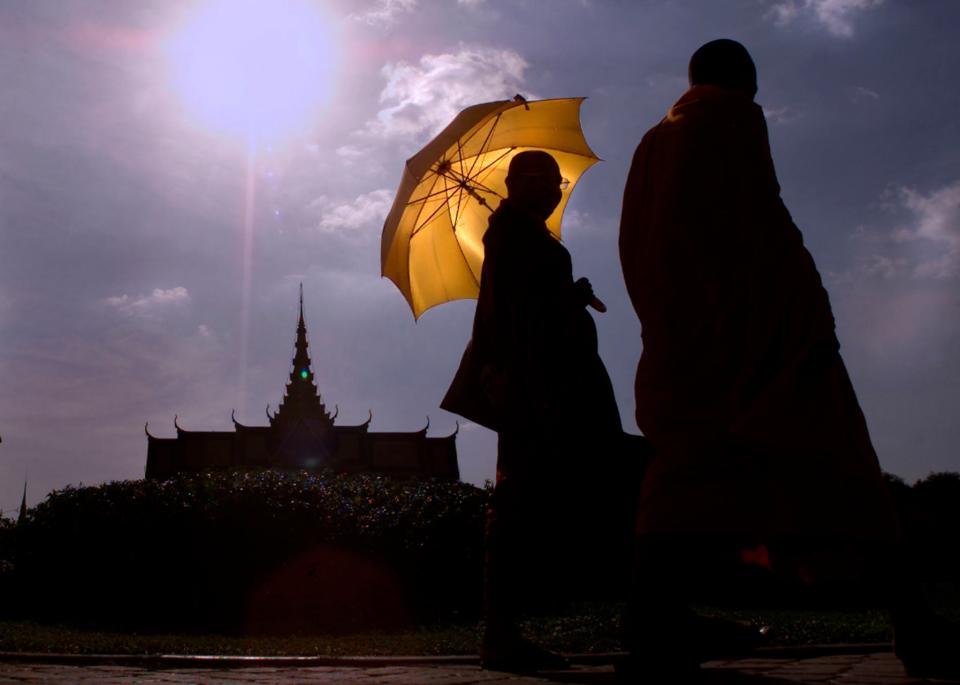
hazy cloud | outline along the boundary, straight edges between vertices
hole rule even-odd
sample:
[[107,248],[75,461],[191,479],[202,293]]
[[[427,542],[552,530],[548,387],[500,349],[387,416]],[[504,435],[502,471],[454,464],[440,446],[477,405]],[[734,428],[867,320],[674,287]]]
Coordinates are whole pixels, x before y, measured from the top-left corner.
[[385,106],[379,112],[376,119],[368,123],[366,131],[380,137],[421,137],[437,133],[461,110],[469,105],[487,101],[510,98],[523,90],[525,72],[529,65],[520,54],[512,50],[480,47],[461,47],[456,53],[426,54],[415,64],[400,62],[387,64],[381,71],[387,82],[380,95],[380,102]]
[[924,195],[911,188],[902,188],[900,194],[903,206],[914,214],[914,223],[908,227],[898,229],[895,233],[896,240],[906,242],[923,241],[934,250],[934,254],[927,256],[917,263],[913,272],[914,276],[941,279],[954,277],[960,274],[960,180],[928,195]]
[[348,144],[340,146],[335,149],[335,154],[343,161],[347,163],[353,163],[368,156],[368,152],[364,147],[357,145]]
[[187,289],[181,286],[168,289],[155,288],[149,295],[137,296],[132,296],[125,294],[106,298],[106,304],[127,315],[150,315],[167,308],[181,306],[189,303],[191,298]]
[[390,26],[396,23],[401,15],[410,13],[418,6],[418,0],[377,0],[372,7],[364,11],[349,15],[351,19],[373,26]]
[[860,255],[853,270],[836,276],[836,280],[847,282],[861,278],[880,278],[886,280],[897,278],[931,279],[940,281],[960,276],[960,180],[927,194],[902,186],[888,192],[894,201],[885,203],[886,211],[908,215],[908,220],[891,229],[859,227],[852,236],[853,241],[858,244]]
[[903,274],[908,266],[908,260],[902,256],[887,256],[878,254],[874,254],[865,259],[861,267],[861,272],[869,276],[877,276],[884,279],[891,279],[899,275]]
[[798,119],[802,116],[801,112],[790,106],[769,106],[763,108],[763,113],[767,121],[776,124],[788,124]]
[[783,26],[791,23],[803,16],[810,16],[824,26],[832,35],[840,37],[851,37],[853,33],[853,17],[859,13],[881,5],[885,0],[784,0],[774,3],[768,11],[768,15],[777,24]]
[[379,229],[389,211],[393,198],[393,193],[385,188],[358,195],[354,200],[343,203],[335,203],[322,195],[311,203],[311,209],[319,215],[317,226],[320,230],[328,232],[345,232],[354,233],[374,228]]
[[875,101],[880,99],[880,94],[874,90],[861,86],[855,86],[851,92],[851,99],[855,102],[861,102],[866,100]]

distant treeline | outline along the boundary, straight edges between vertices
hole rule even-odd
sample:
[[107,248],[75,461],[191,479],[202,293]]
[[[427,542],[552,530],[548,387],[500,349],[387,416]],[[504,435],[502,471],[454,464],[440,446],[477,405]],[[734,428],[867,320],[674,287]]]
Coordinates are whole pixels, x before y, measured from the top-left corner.
[[[0,520],[0,617],[33,619],[129,630],[194,630],[232,633],[350,631],[478,617],[482,583],[484,508],[491,491],[462,483],[400,482],[376,476],[269,472],[230,472],[184,476],[167,481],[127,481],[58,490],[28,512],[24,521]],[[927,582],[960,583],[960,473],[934,473],[910,486],[892,474],[885,477],[904,526],[908,550]],[[597,559],[597,589],[608,597],[616,575],[610,563]],[[747,586],[795,598],[760,576],[749,576]],[[572,560],[576,549],[561,550]]]

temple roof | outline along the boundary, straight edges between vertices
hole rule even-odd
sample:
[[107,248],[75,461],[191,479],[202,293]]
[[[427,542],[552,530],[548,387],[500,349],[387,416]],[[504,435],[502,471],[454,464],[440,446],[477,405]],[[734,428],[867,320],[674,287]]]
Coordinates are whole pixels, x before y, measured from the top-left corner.
[[[366,421],[358,425],[333,425],[340,411],[337,406],[332,414],[326,408],[318,390],[310,356],[304,312],[303,286],[301,282],[299,296],[299,306],[294,355],[291,362],[292,366],[285,388],[284,396],[277,410],[271,414],[270,404],[266,408],[266,415],[269,421],[269,426],[252,426],[240,423],[237,419],[235,411],[231,411],[231,420],[235,432],[189,430],[182,427],[175,415],[174,422],[177,438],[164,438],[152,435],[147,424],[143,426],[149,441],[174,441],[178,439],[204,440],[227,440],[229,435],[236,433],[267,433],[279,427],[287,434],[292,430],[297,433],[319,436],[328,435],[333,431],[341,433],[368,433],[373,416],[371,410]],[[428,416],[425,426],[417,431],[377,432],[378,438],[390,440],[415,436],[425,439],[431,423]],[[459,431],[459,423],[452,435],[426,438],[430,440],[444,440],[456,437]]]

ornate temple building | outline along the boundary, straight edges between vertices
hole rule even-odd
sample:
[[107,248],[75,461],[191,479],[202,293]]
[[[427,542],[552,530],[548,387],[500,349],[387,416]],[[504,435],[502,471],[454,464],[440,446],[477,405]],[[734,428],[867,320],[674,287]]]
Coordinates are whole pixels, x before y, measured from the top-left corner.
[[241,424],[232,416],[235,431],[185,431],[174,418],[177,434],[175,438],[155,438],[145,425],[148,443],[146,474],[147,479],[165,479],[180,473],[219,469],[298,469],[375,473],[401,478],[459,480],[459,471],[456,447],[456,432],[446,437],[426,437],[428,425],[417,432],[377,433],[368,430],[373,414],[363,424],[351,426],[335,425],[336,411],[331,417],[318,392],[309,357],[301,286],[300,309],[293,366],[282,402],[274,414],[267,408],[268,426],[249,426]]

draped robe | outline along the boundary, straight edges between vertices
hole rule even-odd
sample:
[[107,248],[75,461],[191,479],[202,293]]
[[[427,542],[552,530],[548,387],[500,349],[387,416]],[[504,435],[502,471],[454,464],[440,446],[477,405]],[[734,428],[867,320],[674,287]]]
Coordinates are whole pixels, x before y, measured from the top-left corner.
[[637,424],[657,449],[642,486],[638,531],[642,533],[729,535],[761,542],[786,536],[881,541],[894,540],[898,531],[864,419],[842,360],[828,296],[799,231],[781,199],[761,107],[735,91],[702,85],[692,87],[642,140],[635,153],[625,190],[620,232],[620,256],[629,295],[642,325],[643,348],[635,379]]
[[[624,435],[610,378],[599,355],[595,324],[575,286],[570,254],[541,221],[507,198],[492,215],[484,237],[485,255],[470,347],[442,407],[461,413],[459,407],[491,406],[489,411],[476,412],[498,431],[497,482],[487,523],[487,558],[488,590],[498,607],[522,603],[523,597],[560,595],[574,589],[613,585],[613,578],[625,575],[629,530],[645,442],[640,437]],[[483,395],[452,402],[453,395]]]
[[[485,254],[472,339],[477,357],[503,395],[500,431],[525,433],[543,441],[578,442],[603,441],[623,433],[610,379],[598,353],[597,331],[593,319],[576,295],[570,254],[543,224],[506,199],[492,216],[484,238]],[[563,454],[553,454],[554,468],[562,467]]]

